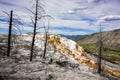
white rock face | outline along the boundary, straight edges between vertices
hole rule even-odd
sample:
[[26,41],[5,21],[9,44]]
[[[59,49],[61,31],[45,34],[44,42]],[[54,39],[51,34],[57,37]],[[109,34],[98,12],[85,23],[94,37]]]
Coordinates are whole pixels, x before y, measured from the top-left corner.
[[[47,48],[47,55],[49,55],[49,56],[53,54],[54,54],[54,50],[58,51],[59,52],[64,55],[66,55],[67,58],[68,56],[70,60],[75,63],[75,62],[79,62],[84,63],[88,65],[90,67],[95,67],[94,63],[95,65],[95,62],[93,61],[88,59],[88,56],[87,58],[86,54],[81,46],[77,45],[75,41],[68,39],[64,37],[52,35],[48,35],[48,43],[49,47],[48,45],[49,48]],[[36,35],[35,45],[38,50],[42,50],[43,53],[45,41],[45,35]],[[24,37],[24,40],[29,41],[31,41],[31,36],[26,36],[28,37]],[[86,63],[86,59],[88,63],[89,60],[91,62],[89,63],[90,64]],[[37,52],[40,54],[41,54],[41,52]],[[51,44],[51,48],[50,46]]]
[[65,45],[68,49],[74,52],[76,52],[76,46],[75,48],[76,44],[73,40],[72,40],[62,37],[60,37],[60,39],[61,43]]
[[[52,35],[49,35],[50,39],[48,42],[47,48],[46,59],[44,60],[42,60],[42,58],[44,47],[44,35],[37,35],[35,43],[35,47],[33,61],[31,62],[29,61],[30,53],[30,49],[28,44],[25,45],[28,47],[20,47],[20,49],[18,48],[17,52],[11,54],[13,54],[10,58],[6,57],[0,56],[0,76],[2,76],[5,78],[8,78],[4,80],[109,80],[108,78],[100,76],[99,75],[95,73],[95,69],[93,69],[89,68],[86,64],[82,64],[77,61],[74,57],[69,56],[70,54],[66,53],[69,52],[69,51],[77,55],[78,55],[79,58],[84,58],[79,51],[79,50],[83,51],[82,48],[83,47],[78,47],[78,50],[76,47],[76,43],[73,41],[63,37],[59,37],[53,38],[56,36]],[[32,38],[29,36],[25,37],[26,35],[23,38],[24,41],[25,39],[25,42],[31,42]],[[58,39],[56,38],[60,39],[60,43],[58,45],[55,41],[52,45],[52,39]],[[56,46],[63,47],[62,49],[58,48],[55,49]],[[64,54],[60,53],[63,52],[60,50],[63,50]],[[49,42],[50,40],[51,42],[51,43]],[[3,76],[8,76],[6,77]],[[66,55],[64,55],[65,53]],[[67,54],[68,56],[66,56]],[[92,60],[91,61],[92,63]],[[94,61],[93,62],[94,64]]]

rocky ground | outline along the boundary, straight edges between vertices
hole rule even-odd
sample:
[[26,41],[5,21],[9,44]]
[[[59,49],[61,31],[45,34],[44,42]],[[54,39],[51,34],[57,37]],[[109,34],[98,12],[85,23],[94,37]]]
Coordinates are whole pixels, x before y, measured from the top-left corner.
[[[69,58],[62,55],[58,52],[53,50],[53,53],[51,50],[50,54],[48,54],[46,55],[46,59],[42,59],[42,56],[40,54],[35,56],[34,57],[32,62],[29,61],[29,54],[25,54],[30,52],[26,49],[19,49],[17,53],[13,53],[12,52],[11,57],[6,57],[4,54],[0,55],[0,80],[118,80],[116,79],[111,77],[103,76],[99,76],[96,72],[96,70],[88,68],[85,64],[81,64],[74,61],[70,59]],[[49,48],[50,50],[50,46],[48,46]],[[52,47],[51,49],[53,49]],[[42,52],[41,53],[42,55]]]
[[[105,75],[99,75],[97,74],[95,69],[90,68],[84,64],[79,63],[71,58],[67,56],[62,55],[62,54],[55,50],[52,46],[48,44],[47,47],[47,51],[46,58],[44,59],[42,58],[44,47],[41,45],[44,45],[44,43],[40,43],[38,42],[41,46],[38,46],[38,44],[36,44],[32,62],[29,61],[30,51],[30,49],[29,42],[24,42],[28,45],[22,45],[22,44],[18,47],[12,48],[12,50],[9,58],[6,56],[6,52],[5,48],[3,47],[0,48],[0,80],[117,80],[119,79],[115,78]],[[5,51],[3,51],[4,49]]]
[[87,67],[86,66],[86,65],[74,63],[69,62],[68,60],[64,60],[64,59],[60,61],[54,61],[51,63],[50,61],[46,61],[34,60],[32,62],[26,61],[17,61],[16,63],[15,59],[5,57],[0,60],[1,67],[0,65],[0,74],[1,78],[0,80],[118,80],[113,78],[107,77],[99,76],[94,70],[90,69]]
[[[115,69],[120,70],[120,64],[114,64],[104,60],[102,60],[102,64],[110,68],[111,69]],[[95,56],[91,55],[88,53],[87,52],[87,56],[94,61],[97,61],[97,58]]]

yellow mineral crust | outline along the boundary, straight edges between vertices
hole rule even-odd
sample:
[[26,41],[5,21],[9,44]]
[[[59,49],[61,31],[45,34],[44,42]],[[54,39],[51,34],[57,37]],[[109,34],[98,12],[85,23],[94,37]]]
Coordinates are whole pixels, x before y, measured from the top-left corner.
[[49,36],[48,37],[48,41],[47,42],[54,46],[56,50],[57,50],[64,55],[65,55],[69,56],[73,58],[77,61],[81,63],[83,63],[87,65],[91,68],[96,68],[96,63],[95,62],[90,60],[86,55],[84,50],[83,49],[83,48],[78,45],[74,45],[76,46],[77,53],[73,53],[73,51],[69,50],[65,45],[60,42],[60,38],[56,36],[51,36],[53,37]]
[[[66,56],[72,57],[73,58],[77,61],[81,63],[86,64],[88,67],[96,69],[97,67],[97,65],[95,61],[89,59],[86,54],[83,48],[77,44],[76,43],[75,48],[76,52],[72,51],[69,49],[68,48],[68,47],[64,45],[61,41],[61,38],[57,36],[53,35],[48,35],[47,40],[48,43],[50,44],[58,51],[62,54]],[[114,77],[119,77],[120,79],[120,70],[114,70],[107,68],[106,67],[102,65],[103,69],[103,72],[109,75],[116,76]],[[44,37],[44,35],[36,35],[36,37]],[[33,35],[29,35],[27,36],[31,36]]]
[[120,78],[120,70],[109,69],[109,68],[104,67],[103,72],[109,75],[110,75]]
[[[76,46],[77,53],[73,53],[73,51],[69,50],[65,45],[61,43],[60,38],[61,37],[55,36],[50,36],[49,34],[48,39],[48,41],[47,42],[52,45],[54,46],[54,48],[64,55],[69,56],[73,58],[77,61],[81,63],[85,64],[91,68],[92,68],[96,69],[97,67],[96,61],[95,63],[94,61],[89,59],[86,54],[83,48],[76,44],[75,46]],[[104,70],[103,70],[106,74],[118,77],[120,78],[120,70],[113,70],[108,68],[104,68]]]

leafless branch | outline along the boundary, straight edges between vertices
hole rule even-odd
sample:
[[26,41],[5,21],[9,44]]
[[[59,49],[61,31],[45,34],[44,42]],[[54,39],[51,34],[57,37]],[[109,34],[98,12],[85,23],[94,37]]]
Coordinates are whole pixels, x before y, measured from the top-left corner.
[[33,11],[25,7],[25,9],[29,11],[30,13],[35,14]]
[[2,12],[4,13],[8,16],[10,16],[10,14],[9,14],[5,11]]

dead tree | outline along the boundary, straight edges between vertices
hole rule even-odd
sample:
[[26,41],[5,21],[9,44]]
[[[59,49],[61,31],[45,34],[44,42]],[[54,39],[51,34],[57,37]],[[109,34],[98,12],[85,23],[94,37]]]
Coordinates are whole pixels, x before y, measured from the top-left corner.
[[[26,9],[30,11],[34,16],[35,17],[31,17],[31,21],[33,25],[33,33],[31,46],[30,53],[30,61],[32,61],[34,50],[35,39],[37,32],[37,30],[41,29],[43,27],[38,27],[37,25],[39,20],[43,19],[45,17],[49,15],[45,15],[45,11],[43,7],[44,6],[46,6],[42,4],[44,3],[42,1],[44,0],[34,0],[35,2],[35,8],[34,5],[33,3],[33,7],[36,9],[34,10],[36,11],[33,11],[27,8]],[[34,20],[33,21],[33,19],[34,19]]]
[[33,36],[32,39],[31,50],[30,57],[30,61],[32,61],[33,53],[34,46],[36,33],[37,22],[38,10],[38,0],[36,0],[36,9],[34,22],[36,22],[32,24],[34,24]]
[[11,44],[11,40],[12,28],[13,15],[13,11],[11,9],[10,14],[9,27],[8,40],[8,45],[7,52],[7,56],[11,55],[10,54]]
[[[9,16],[10,18],[8,22],[9,22],[9,32],[8,32],[8,48],[7,48],[7,56],[10,56],[10,51],[11,51],[12,43],[14,43],[15,39],[16,39],[16,34],[17,32],[15,32],[15,28],[16,28],[16,30],[18,30],[20,32],[20,35],[22,32],[21,32],[21,28],[20,28],[21,26],[19,26],[19,24],[22,24],[21,21],[20,21],[21,19],[16,14],[13,15],[13,11],[11,9],[10,14],[7,13],[7,12],[3,11],[4,13],[7,14],[7,16]],[[15,17],[13,18],[13,16]],[[18,23],[20,23],[18,24]],[[13,33],[15,33],[13,34]]]
[[47,43],[47,39],[49,30],[50,24],[50,20],[54,18],[48,15],[46,15],[43,19],[43,24],[45,33],[45,37],[44,50],[43,59],[45,59],[46,51]]
[[34,50],[35,39],[36,35],[36,31],[38,20],[39,20],[43,17],[40,16],[42,16],[42,12],[45,13],[45,12],[42,6],[40,5],[43,3],[38,2],[41,0],[35,0],[35,14],[33,11],[29,10],[30,11],[30,13],[31,11],[34,16],[34,20],[30,19],[32,20],[32,24],[34,25],[33,35],[32,40],[31,48],[30,52],[31,50],[30,55],[30,61],[32,61]]
[[101,74],[101,60],[102,48],[102,35],[101,24],[100,26],[99,39],[99,50],[98,57],[98,61],[97,63],[98,65],[97,64],[98,68],[97,72],[100,74]]

